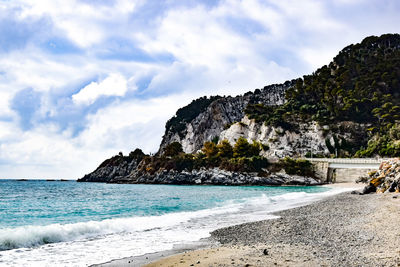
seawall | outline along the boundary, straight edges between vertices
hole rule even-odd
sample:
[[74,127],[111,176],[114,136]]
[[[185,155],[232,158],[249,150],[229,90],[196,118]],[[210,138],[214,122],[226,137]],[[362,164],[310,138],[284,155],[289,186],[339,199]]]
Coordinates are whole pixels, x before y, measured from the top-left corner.
[[337,158],[333,159],[329,158],[305,158],[312,162],[317,177],[322,181],[328,183],[334,183],[355,182],[359,178],[367,175],[370,171],[377,170],[382,162],[388,159],[378,158],[362,158],[358,159],[344,158]]

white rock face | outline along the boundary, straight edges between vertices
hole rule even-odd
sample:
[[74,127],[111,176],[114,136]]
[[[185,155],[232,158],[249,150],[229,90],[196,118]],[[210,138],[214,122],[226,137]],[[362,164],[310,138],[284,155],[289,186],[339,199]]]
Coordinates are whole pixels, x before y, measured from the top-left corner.
[[293,85],[293,81],[284,84],[268,86],[253,93],[247,93],[243,96],[231,97],[223,97],[214,101],[206,108],[204,112],[199,113],[192,121],[187,122],[183,130],[178,132],[167,131],[164,136],[159,151],[163,151],[165,146],[175,141],[181,143],[184,152],[189,153],[196,152],[201,149],[206,141],[210,141],[217,137],[220,140],[226,139],[233,145],[239,137],[243,136],[251,142],[253,140],[258,141],[269,146],[270,149],[261,153],[268,158],[281,158],[287,156],[304,156],[308,153],[314,155],[318,154],[328,156],[334,153],[335,147],[339,149],[352,143],[359,143],[360,140],[366,140],[366,133],[365,129],[372,126],[346,121],[340,122],[334,125],[320,125],[316,122],[303,123],[303,122],[296,123],[297,130],[286,131],[280,127],[265,126],[263,123],[257,123],[253,120],[248,119],[245,115],[245,109],[247,105],[261,103],[265,105],[281,105],[285,103],[285,91]]
[[282,105],[285,101],[284,95],[286,91],[291,85],[293,83],[288,82],[284,84],[268,86],[256,93],[247,93],[242,96],[231,97],[231,96],[221,98],[211,103],[204,112],[200,113],[196,118],[186,124],[186,126],[184,130],[178,133],[169,131],[164,135],[159,151],[163,150],[167,144],[174,142],[178,142],[182,145],[184,152],[189,153],[195,152],[202,148],[204,142],[209,141],[216,137],[219,137],[222,131],[231,125],[231,124],[242,120],[245,115],[244,111],[247,105],[251,103],[262,103],[266,105]]
[[228,129],[223,131],[220,135],[220,140],[227,139],[233,146],[240,137],[244,137],[250,142],[257,141],[267,145],[271,148],[267,151],[263,151],[261,155],[271,158],[281,158],[287,156],[303,156],[308,152],[316,154],[329,154],[329,150],[325,144],[325,139],[322,127],[321,127],[315,122],[300,125],[300,128],[298,132],[286,131],[279,127],[267,126],[262,123],[257,123],[253,120],[248,119],[246,115],[240,122],[234,124]]

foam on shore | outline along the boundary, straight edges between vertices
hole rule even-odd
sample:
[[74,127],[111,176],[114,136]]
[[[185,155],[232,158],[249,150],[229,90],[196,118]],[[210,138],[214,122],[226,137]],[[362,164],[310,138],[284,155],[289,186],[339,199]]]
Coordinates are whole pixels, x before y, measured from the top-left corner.
[[348,190],[344,188],[338,188],[319,193],[293,192],[275,196],[264,195],[233,201],[227,201],[218,207],[196,211],[171,213],[159,216],[120,218],[69,224],[55,224],[43,226],[32,226],[0,229],[0,249],[5,250],[1,254],[0,262],[6,262],[10,266],[32,265],[34,261],[38,266],[50,262],[58,266],[74,265],[81,266],[109,261],[116,258],[121,258],[168,250],[179,244],[193,242],[210,236],[210,232],[222,227],[260,220],[276,218],[270,213],[299,206]]

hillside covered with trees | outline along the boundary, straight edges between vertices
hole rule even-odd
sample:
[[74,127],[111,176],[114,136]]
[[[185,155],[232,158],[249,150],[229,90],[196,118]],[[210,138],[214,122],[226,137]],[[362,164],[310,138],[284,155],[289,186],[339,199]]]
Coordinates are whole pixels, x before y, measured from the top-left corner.
[[[119,155],[105,161],[93,172],[85,176],[81,181],[99,181],[106,182],[112,179],[119,182],[152,182],[161,177],[160,183],[168,182],[178,173],[186,177],[180,183],[185,182],[188,176],[187,172],[195,170],[206,170],[217,169],[222,171],[244,173],[256,173],[260,177],[268,177],[273,173],[284,169],[287,175],[314,176],[310,162],[303,160],[277,157],[281,159],[270,164],[265,156],[272,151],[271,146],[282,146],[284,141],[289,149],[306,151],[313,142],[325,152],[319,156],[370,157],[376,156],[391,157],[400,157],[400,34],[386,34],[379,37],[372,36],[364,39],[361,43],[345,47],[333,60],[330,64],[322,67],[311,74],[298,79],[279,84],[272,85],[234,97],[202,97],[179,109],[174,117],[167,122],[165,135],[159,152],[152,156],[146,155],[137,149],[128,156]],[[263,137],[260,125],[265,126],[263,130],[272,132],[281,139]],[[230,129],[236,129],[236,138],[228,141],[224,135]],[[244,118],[257,126],[252,128],[244,123]],[[299,140],[304,141],[301,148],[292,144]],[[183,145],[189,145],[193,148],[191,152],[185,151]],[[310,133],[308,141],[298,134]],[[244,129],[252,134],[244,138]],[[257,142],[253,137],[257,135],[260,137]],[[148,177],[139,181],[137,177]],[[193,140],[200,143],[193,146]],[[313,127],[301,127],[308,124]],[[189,139],[197,135],[198,139]],[[168,173],[173,173],[169,178]]]
[[334,130],[336,123],[346,121],[371,124],[368,131],[369,140],[366,144],[362,142],[354,144],[347,149],[353,151],[352,156],[367,157],[378,155],[383,156],[400,156],[400,34],[386,34],[379,37],[372,36],[364,39],[361,43],[346,47],[337,55],[331,63],[320,68],[312,74],[296,80],[295,85],[286,91],[286,104],[278,106],[268,106],[260,104],[248,105],[245,111],[248,117],[269,125],[280,126],[286,129],[294,129],[300,123],[315,121],[322,125],[330,125]]

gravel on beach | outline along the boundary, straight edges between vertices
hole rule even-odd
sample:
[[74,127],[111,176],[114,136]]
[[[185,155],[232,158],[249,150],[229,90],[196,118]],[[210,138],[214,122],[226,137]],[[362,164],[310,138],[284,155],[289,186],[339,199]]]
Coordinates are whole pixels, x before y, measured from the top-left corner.
[[[286,266],[400,266],[400,199],[393,198],[394,194],[353,195],[348,192],[331,197],[309,205],[276,213],[281,218],[239,225],[217,230],[212,233],[212,237],[219,241],[223,245],[239,251],[245,249],[248,260],[246,264],[264,266],[273,265]],[[225,266],[225,264],[218,264],[218,266]]]
[[163,258],[146,265],[146,267],[167,266],[326,266],[400,266],[400,194],[383,194],[357,195],[347,192],[330,197],[309,205],[274,213],[280,218],[244,224],[219,229],[211,233],[211,238],[220,242],[219,246],[205,249],[190,251]]

